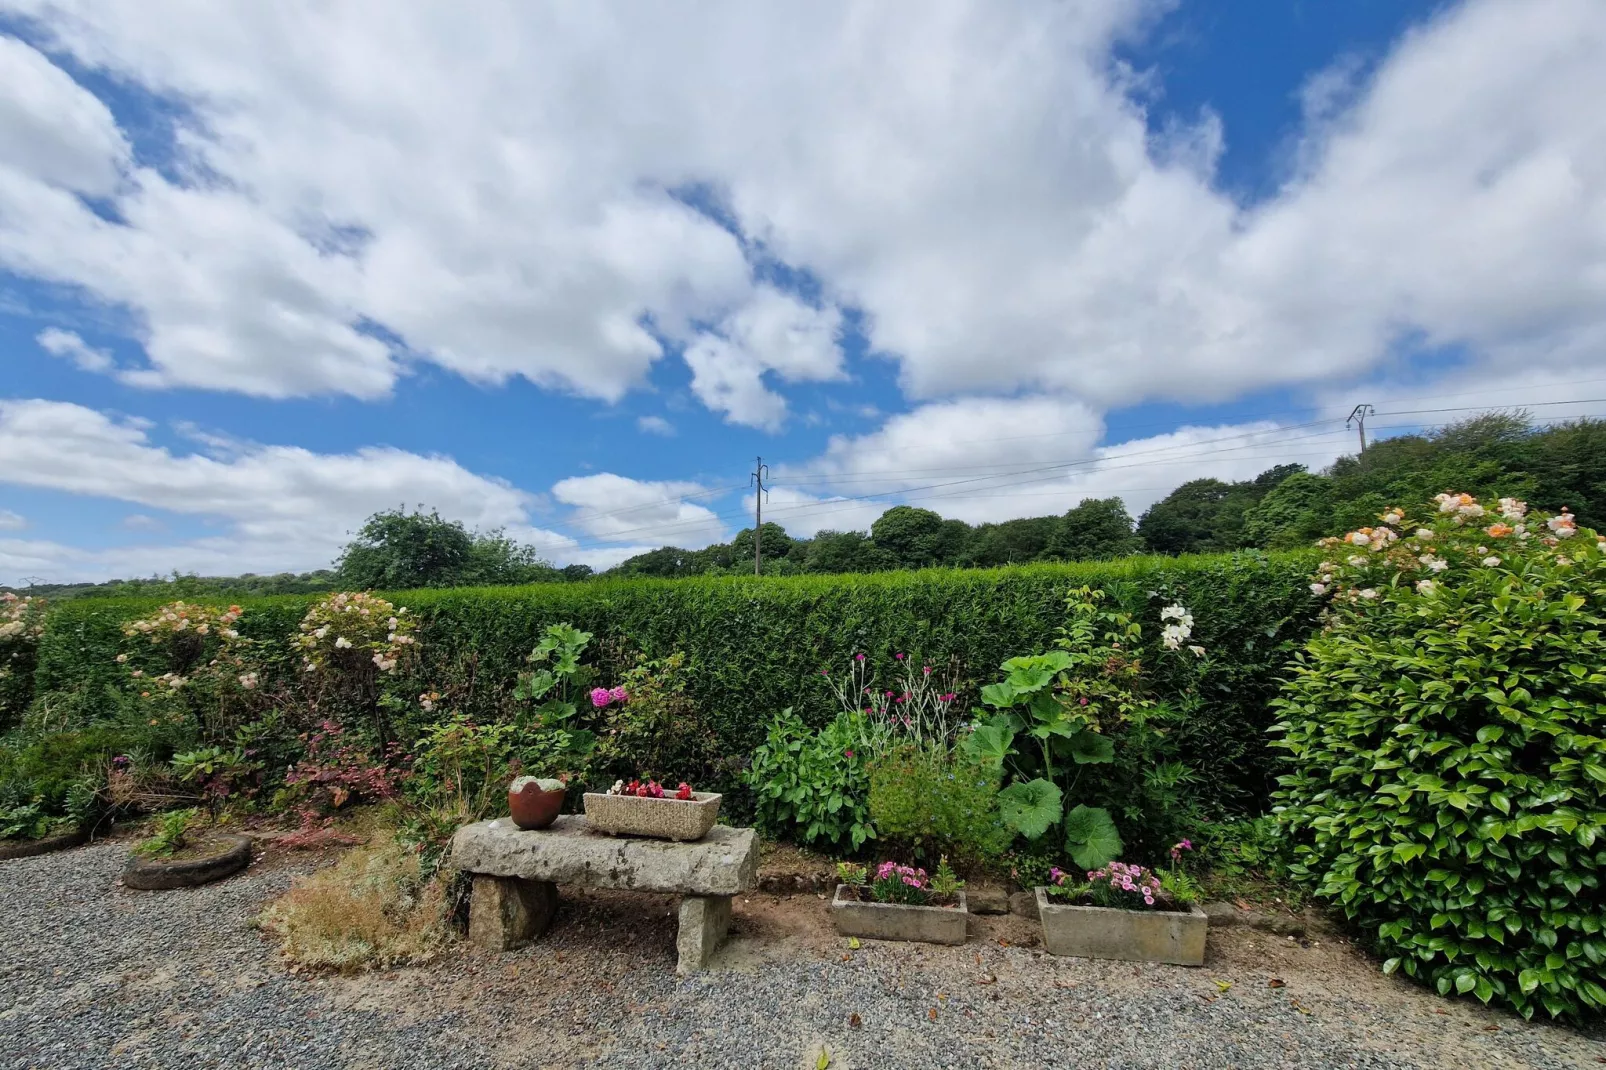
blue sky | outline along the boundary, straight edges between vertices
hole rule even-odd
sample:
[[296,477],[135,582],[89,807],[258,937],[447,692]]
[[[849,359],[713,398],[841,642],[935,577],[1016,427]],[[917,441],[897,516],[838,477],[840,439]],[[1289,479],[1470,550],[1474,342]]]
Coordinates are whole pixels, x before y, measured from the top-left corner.
[[467,20],[424,6],[288,4],[193,13],[158,0],[139,8],[0,0],[0,583],[196,571],[209,574],[321,567],[373,509],[416,504],[535,543],[551,560],[605,566],[645,547],[729,538],[752,507],[745,479],[757,454],[773,468],[770,514],[794,532],[863,527],[888,505],[909,500],[973,522],[1063,511],[1084,497],[1121,494],[1135,513],[1189,477],[1244,478],[1287,459],[1319,467],[1353,445],[1343,418],[1358,400],[1375,403],[1382,434],[1497,405],[1530,405],[1544,419],[1599,411],[1606,321],[1606,120],[1569,105],[1605,93],[1606,10],[1588,0],[1529,3],[1152,3],[1139,0],[764,10],[712,4],[674,18],[642,6],[483,5]]

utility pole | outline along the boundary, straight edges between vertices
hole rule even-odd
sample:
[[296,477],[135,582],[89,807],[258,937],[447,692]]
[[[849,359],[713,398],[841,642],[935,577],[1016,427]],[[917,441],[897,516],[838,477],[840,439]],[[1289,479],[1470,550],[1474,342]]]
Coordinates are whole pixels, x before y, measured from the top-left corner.
[[1346,429],[1353,424],[1357,426],[1359,433],[1360,451],[1363,456],[1366,448],[1365,419],[1370,415],[1375,415],[1375,409],[1371,404],[1364,403],[1356,405],[1346,422]]
[[751,473],[750,486],[755,487],[755,526],[754,530],[755,576],[761,575],[761,547],[762,503],[768,492],[765,481],[768,477],[768,470],[760,455],[756,460],[755,471]]

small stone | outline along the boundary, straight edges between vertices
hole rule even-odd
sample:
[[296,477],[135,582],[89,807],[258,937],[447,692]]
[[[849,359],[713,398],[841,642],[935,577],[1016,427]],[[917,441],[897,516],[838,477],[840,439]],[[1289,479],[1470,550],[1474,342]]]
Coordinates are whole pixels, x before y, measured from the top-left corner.
[[1222,901],[1204,903],[1201,908],[1209,920],[1210,925],[1218,927],[1231,927],[1241,924],[1243,916],[1238,908],[1231,903]]
[[1021,891],[1009,896],[1009,908],[1011,913],[1020,916],[1035,919],[1038,915],[1035,893],[1030,891]]
[[969,912],[974,914],[989,915],[1000,915],[1009,913],[1011,908],[1010,897],[1001,886],[989,884],[971,884],[965,888]]

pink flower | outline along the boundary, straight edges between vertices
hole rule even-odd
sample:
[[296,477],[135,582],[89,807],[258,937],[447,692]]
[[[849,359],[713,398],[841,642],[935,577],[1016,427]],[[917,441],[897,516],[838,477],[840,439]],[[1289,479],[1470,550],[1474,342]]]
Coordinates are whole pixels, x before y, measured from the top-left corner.
[[608,693],[611,701],[622,703],[628,702],[629,697],[626,689],[622,686],[617,686]]
[[590,693],[590,698],[595,708],[601,708],[607,706],[611,698],[611,692],[606,688],[599,687],[594,689]]
[[855,659],[860,662],[866,661],[866,654],[860,653],[855,655]]
[[895,659],[900,661],[904,659],[905,655],[902,653],[895,653]]
[[844,753],[847,758],[852,759],[854,756],[854,751],[850,748],[851,749],[846,749]]
[[933,670],[931,666],[928,665],[923,668],[924,675],[929,676]]

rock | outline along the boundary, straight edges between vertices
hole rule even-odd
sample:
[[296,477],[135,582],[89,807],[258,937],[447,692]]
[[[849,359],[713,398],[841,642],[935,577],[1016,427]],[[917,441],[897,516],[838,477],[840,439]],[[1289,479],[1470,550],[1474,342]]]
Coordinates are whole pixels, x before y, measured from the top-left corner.
[[1201,908],[1209,919],[1210,925],[1217,927],[1231,927],[1241,924],[1241,913],[1233,903],[1221,901],[1203,903]]
[[714,953],[723,942],[729,929],[732,903],[730,897],[707,897],[685,896],[680,905],[677,944],[678,957],[677,974],[682,976],[705,968]]
[[1242,910],[1230,902],[1218,901],[1203,904],[1202,908],[1209,919],[1211,925],[1220,928],[1235,926],[1243,926],[1281,936],[1303,936],[1306,931],[1306,922],[1302,919],[1284,915]]
[[557,894],[555,885],[545,881],[532,881],[477,875],[473,878],[473,890],[470,908],[469,939],[476,945],[494,951],[506,951],[520,947],[544,933],[556,912]]
[[1031,891],[1023,891],[1011,894],[1008,899],[1010,912],[1016,915],[1036,920],[1039,916],[1036,901],[1035,893]]
[[981,915],[1002,915],[1010,912],[1010,899],[1004,888],[989,884],[966,885],[965,889],[970,913]]
[[564,815],[547,830],[523,831],[506,818],[480,822],[460,828],[453,838],[453,862],[462,872],[603,888],[703,896],[731,896],[754,888],[757,879],[758,849],[755,831],[715,825],[703,839],[693,842],[616,838],[591,832],[583,815]]

